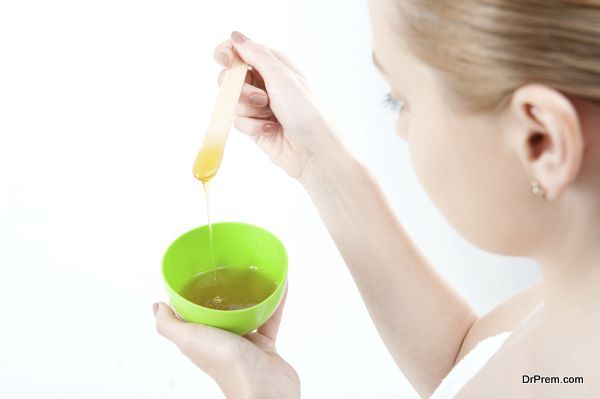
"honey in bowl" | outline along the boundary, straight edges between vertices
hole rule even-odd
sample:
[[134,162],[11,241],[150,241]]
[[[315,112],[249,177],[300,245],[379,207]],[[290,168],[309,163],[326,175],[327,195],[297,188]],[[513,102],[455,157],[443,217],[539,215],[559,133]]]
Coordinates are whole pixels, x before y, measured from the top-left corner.
[[222,267],[197,274],[190,279],[179,293],[186,299],[200,306],[218,310],[238,310],[253,306],[267,299],[277,288],[277,284],[271,280],[255,266],[243,268],[236,268]]

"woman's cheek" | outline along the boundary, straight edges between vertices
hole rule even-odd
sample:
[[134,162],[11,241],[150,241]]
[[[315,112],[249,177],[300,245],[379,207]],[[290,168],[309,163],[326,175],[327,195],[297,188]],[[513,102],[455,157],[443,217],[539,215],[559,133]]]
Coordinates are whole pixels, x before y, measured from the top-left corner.
[[443,134],[448,134],[448,132],[440,133],[434,126],[430,126],[430,121],[426,121],[426,126],[418,126],[415,122],[411,127],[411,135],[409,145],[409,153],[415,174],[425,192],[435,205],[444,213],[451,213],[447,217],[452,217],[452,209],[448,209],[454,201],[452,200],[458,193],[455,186],[456,181],[455,170],[456,165],[453,158],[453,152],[451,148],[451,143],[446,142]]
[[405,111],[400,111],[397,117],[395,125],[395,129],[398,136],[408,142],[409,138],[410,122],[410,114]]
[[488,168],[486,163],[478,161],[472,154],[481,150],[473,147],[473,139],[445,128],[441,125],[434,126],[435,121],[427,120],[421,127],[413,123],[409,151],[414,171],[424,191],[448,222],[465,238],[476,245],[489,250],[497,250],[496,241],[500,230],[489,228],[494,225],[502,225],[494,213],[490,214],[489,209],[498,201],[493,198],[498,196],[489,195],[494,189],[484,175],[484,171]]
[[436,155],[432,153],[431,141],[428,141],[425,135],[428,132],[419,131],[413,133],[408,146],[411,161],[415,173],[419,181],[425,192],[434,200],[435,193],[431,191],[435,184],[436,176],[433,163],[435,163]]

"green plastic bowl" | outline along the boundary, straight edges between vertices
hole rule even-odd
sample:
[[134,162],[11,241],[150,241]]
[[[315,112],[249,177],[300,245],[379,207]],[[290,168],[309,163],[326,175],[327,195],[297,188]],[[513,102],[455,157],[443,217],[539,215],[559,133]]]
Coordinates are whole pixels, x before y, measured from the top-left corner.
[[281,241],[273,234],[255,225],[231,222],[212,223],[215,267],[244,268],[254,265],[276,284],[276,289],[267,299],[251,307],[238,310],[219,310],[207,308],[189,301],[180,295],[181,290],[190,279],[198,273],[212,270],[208,225],[201,226],[185,233],[172,242],[164,255],[162,265],[162,274],[169,298],[173,307],[185,321],[209,325],[243,335],[255,330],[269,319],[280,303],[284,293],[287,280],[287,253]]

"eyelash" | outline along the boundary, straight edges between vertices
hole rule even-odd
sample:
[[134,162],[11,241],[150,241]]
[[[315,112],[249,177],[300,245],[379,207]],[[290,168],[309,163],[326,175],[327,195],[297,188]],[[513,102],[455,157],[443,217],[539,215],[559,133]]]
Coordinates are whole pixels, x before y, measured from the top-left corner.
[[387,92],[389,93],[384,94],[382,102],[383,102],[384,106],[393,111],[398,112],[402,111],[406,106],[406,105],[405,101],[399,101],[395,99],[394,98],[391,93]]

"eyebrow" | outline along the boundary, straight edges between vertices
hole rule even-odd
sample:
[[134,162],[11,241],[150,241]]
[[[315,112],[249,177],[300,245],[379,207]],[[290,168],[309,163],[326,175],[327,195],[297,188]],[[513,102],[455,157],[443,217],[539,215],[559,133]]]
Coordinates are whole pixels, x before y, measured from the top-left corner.
[[373,63],[382,74],[387,75],[386,71],[384,69],[381,64],[378,60],[374,52],[372,52],[372,59]]

